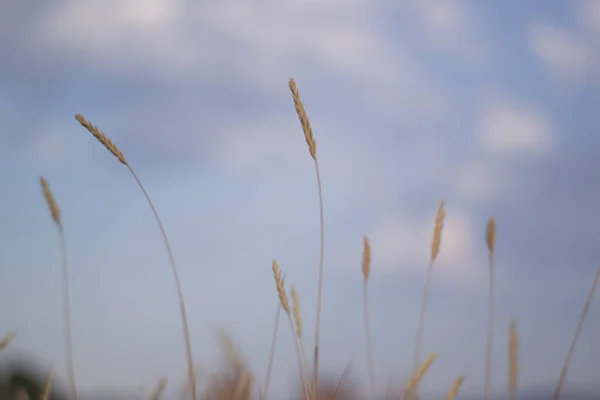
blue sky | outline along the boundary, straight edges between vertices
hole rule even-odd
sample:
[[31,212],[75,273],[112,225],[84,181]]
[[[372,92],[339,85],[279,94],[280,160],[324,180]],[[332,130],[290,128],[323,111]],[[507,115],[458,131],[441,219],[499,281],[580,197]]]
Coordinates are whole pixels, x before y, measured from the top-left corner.
[[[215,331],[224,326],[242,348],[260,381],[264,375],[277,301],[270,266],[274,257],[300,293],[306,324],[307,348],[311,348],[316,291],[319,222],[315,173],[287,87],[288,78],[294,76],[313,126],[323,181],[326,233],[322,350],[323,370],[337,377],[351,360],[355,377],[366,376],[362,319],[361,235],[372,238],[373,264],[370,292],[377,383],[384,389],[392,373],[404,379],[409,371],[434,214],[440,199],[445,199],[447,218],[425,328],[424,352],[440,354],[422,391],[443,394],[459,374],[466,374],[463,393],[482,392],[487,300],[485,222],[490,215],[497,217],[497,311],[493,386],[501,394],[506,386],[507,331],[510,317],[517,318],[521,338],[522,388],[553,388],[600,258],[598,220],[600,127],[600,3],[595,1],[464,1],[310,0],[190,2],[175,0],[68,1],[55,0],[33,5],[29,2],[0,2],[0,176],[4,189],[1,196],[0,328],[19,333],[10,352],[32,354],[64,378],[61,311],[59,241],[39,187],[39,174],[47,177],[63,212],[71,270],[74,349],[78,383],[83,391],[104,388],[144,393],[163,375],[175,383],[185,380],[185,362],[177,299],[161,237],[144,198],[129,173],[73,119],[80,112],[116,142],[151,194],[172,242],[187,300],[194,354],[203,377],[219,365]],[[596,297],[570,370],[566,388],[600,390],[596,372],[600,367],[600,298]],[[272,394],[284,396],[297,373],[290,331],[282,324]]]

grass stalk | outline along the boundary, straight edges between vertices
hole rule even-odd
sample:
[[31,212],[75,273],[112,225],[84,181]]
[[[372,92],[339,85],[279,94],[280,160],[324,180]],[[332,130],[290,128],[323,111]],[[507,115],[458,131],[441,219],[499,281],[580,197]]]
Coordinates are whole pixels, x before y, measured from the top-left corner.
[[261,399],[264,400],[267,398],[272,368],[274,362],[274,358],[276,346],[279,323],[282,305],[278,301],[278,305],[275,318],[275,323],[273,331],[270,349],[269,358],[265,379],[264,387],[261,393]]
[[86,129],[102,144],[123,164],[126,166],[138,185],[145,197],[157,222],[160,231],[167,251],[179,301],[180,310],[182,321],[185,344],[185,350],[187,358],[188,376],[192,399],[196,400],[196,384],[190,337],[185,302],[178,271],[169,240],[160,218],[152,201],[145,188],[131,166],[126,160],[123,154],[118,148],[103,132],[90,122],[86,120],[84,116],[80,114],[76,114],[75,118]]
[[494,315],[495,304],[494,285],[495,249],[496,227],[495,219],[492,216],[488,221],[486,231],[486,243],[488,248],[489,278],[489,304],[487,329],[486,348],[485,367],[484,390],[484,400],[491,400],[492,385],[491,380],[493,341]]
[[575,347],[579,337],[595,292],[600,276],[600,266],[598,268],[585,304],[573,338],[563,365],[555,391],[553,398],[553,400],[559,400],[570,363],[571,358],[574,352]]
[[316,154],[316,141],[313,135],[311,124],[302,102],[294,78],[289,78],[289,87],[292,93],[293,100],[297,114],[299,118],[310,154],[313,159],[315,166],[318,190],[318,194],[320,215],[320,246],[317,302],[313,364],[313,375],[312,382],[313,390],[312,394],[313,400],[316,400],[316,393],[318,386],[319,347],[320,331],[320,319],[322,307],[322,291],[324,263],[324,215],[323,210],[322,187],[318,160]]
[[43,177],[40,177],[40,182],[45,199],[50,211],[52,218],[56,225],[59,232],[61,253],[62,275],[62,295],[63,317],[63,324],[65,343],[65,357],[70,397],[75,400],[77,399],[77,392],[74,368],[72,344],[72,331],[71,320],[70,295],[69,274],[66,241],[63,224],[62,224],[60,208],[51,190],[47,180]]
[[375,381],[374,366],[372,344],[372,340],[369,311],[368,290],[368,283],[370,275],[371,265],[371,248],[369,240],[367,236],[364,236],[363,241],[362,266],[363,280],[363,307],[366,348],[368,368],[370,391],[371,398],[375,400]]

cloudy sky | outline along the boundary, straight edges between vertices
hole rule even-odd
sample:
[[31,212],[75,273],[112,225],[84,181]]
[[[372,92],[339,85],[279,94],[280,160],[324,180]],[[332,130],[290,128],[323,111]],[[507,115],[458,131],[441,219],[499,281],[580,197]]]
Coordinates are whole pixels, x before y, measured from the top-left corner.
[[[204,378],[219,365],[216,329],[228,328],[260,380],[264,375],[277,302],[270,266],[274,257],[301,295],[308,349],[312,347],[319,244],[319,215],[315,174],[286,81],[294,76],[313,126],[322,175],[325,218],[325,271],[322,334],[322,370],[336,378],[351,361],[355,378],[366,377],[360,264],[362,235],[369,234],[374,252],[370,289],[377,385],[384,390],[391,376],[404,379],[409,372],[435,209],[444,198],[447,216],[425,328],[424,353],[439,353],[422,391],[443,394],[460,373],[467,376],[462,393],[480,393],[483,386],[488,272],[484,234],[486,220],[493,214],[497,220],[497,311],[493,386],[498,393],[505,391],[508,323],[515,316],[521,337],[522,388],[553,389],[598,263],[600,172],[600,1],[532,1],[252,0],[202,1],[168,0],[55,0],[43,2],[0,2],[0,174],[2,185],[0,216],[0,329],[19,332],[11,352],[32,355],[64,378],[59,238],[41,194],[39,175],[46,176],[62,209],[71,271],[74,350],[77,380],[82,391],[102,388],[144,393],[163,375],[176,384],[185,380],[185,361],[179,311],[167,255],[151,211],[128,171],[73,119],[81,112],[117,143],[153,198],[172,242],[188,306],[194,356]],[[596,297],[569,372],[567,388],[600,390],[600,296]],[[287,394],[297,375],[291,335],[285,324],[281,327],[272,394]]]

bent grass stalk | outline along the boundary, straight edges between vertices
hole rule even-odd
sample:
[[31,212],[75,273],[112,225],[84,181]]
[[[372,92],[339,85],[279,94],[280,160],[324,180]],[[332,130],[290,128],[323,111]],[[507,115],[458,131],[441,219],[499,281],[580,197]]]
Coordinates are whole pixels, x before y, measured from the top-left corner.
[[372,340],[370,324],[368,298],[368,281],[370,276],[371,264],[371,248],[369,240],[367,236],[364,236],[363,241],[362,266],[363,280],[363,296],[364,316],[365,336],[367,357],[370,389],[371,398],[375,400],[375,389],[374,366],[372,346]]
[[292,298],[292,307],[293,313],[296,329],[296,335],[298,340],[300,352],[302,359],[301,361],[305,372],[305,376],[310,385],[310,375],[308,369],[306,355],[303,342],[302,333],[303,324],[300,309],[300,303],[298,294],[293,284],[290,290],[290,294]]
[[317,298],[317,304],[314,351],[313,366],[313,375],[312,384],[313,388],[312,397],[316,400],[316,394],[318,386],[319,345],[321,308],[322,300],[322,293],[324,253],[324,229],[323,206],[321,181],[318,160],[316,154],[316,141],[314,138],[310,121],[300,98],[299,92],[294,79],[290,78],[288,83],[292,96],[296,112],[300,121],[307,145],[315,166],[318,190],[320,217],[320,243],[319,272]]
[[570,362],[572,356],[577,342],[588,312],[590,306],[593,299],[596,287],[600,278],[600,266],[598,268],[585,304],[578,324],[561,371],[555,392],[552,400],[559,400],[562,390]]
[[69,277],[68,263],[66,245],[66,241],[63,224],[62,224],[60,208],[49,186],[48,182],[44,177],[40,177],[40,182],[45,199],[50,211],[51,216],[58,229],[61,243],[62,273],[63,314],[63,318],[65,341],[65,357],[67,372],[69,389],[72,399],[77,400],[77,393],[73,361],[72,338]]
[[188,368],[188,376],[192,399],[196,400],[196,384],[190,337],[186,309],[178,271],[167,235],[160,218],[146,190],[131,166],[126,160],[123,154],[113,142],[98,128],[90,122],[86,120],[84,116],[76,113],[75,117],[78,122],[85,128],[108,150],[123,164],[127,167],[129,171],[137,183],[144,195],[158,224],[168,255],[176,287],[177,294],[179,299],[185,344]]
[[491,377],[492,361],[493,339],[494,315],[494,275],[495,253],[496,223],[494,217],[491,217],[488,221],[486,229],[486,243],[488,248],[489,262],[489,303],[486,347],[484,392],[484,400],[491,400]]

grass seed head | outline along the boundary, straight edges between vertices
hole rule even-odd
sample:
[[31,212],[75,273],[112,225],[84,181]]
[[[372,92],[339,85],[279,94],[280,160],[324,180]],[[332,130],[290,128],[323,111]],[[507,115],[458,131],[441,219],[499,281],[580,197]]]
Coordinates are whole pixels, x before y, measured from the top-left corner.
[[52,218],[56,224],[60,227],[62,226],[61,221],[61,214],[60,209],[49,186],[48,181],[44,177],[40,177],[40,181],[45,199],[49,207],[51,214]]
[[289,82],[289,87],[292,93],[294,105],[302,127],[306,142],[308,146],[311,157],[316,161],[316,142],[314,138],[311,126],[310,121],[300,98],[299,92],[294,79],[290,77]]
[[86,120],[84,116],[80,114],[76,114],[75,117],[78,122],[84,127],[102,144],[124,165],[128,165],[123,154],[113,142],[97,127],[90,122]]
[[439,204],[435,219],[433,235],[431,245],[431,256],[430,261],[433,262],[438,257],[440,249],[441,243],[441,236],[444,224],[444,219],[446,214],[444,207],[444,201],[442,200]]
[[364,281],[366,281],[369,279],[371,266],[371,248],[369,240],[367,236],[363,236],[363,242],[362,265],[362,270]]

